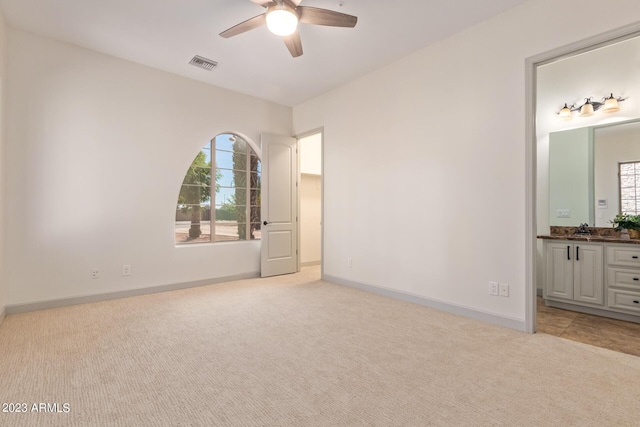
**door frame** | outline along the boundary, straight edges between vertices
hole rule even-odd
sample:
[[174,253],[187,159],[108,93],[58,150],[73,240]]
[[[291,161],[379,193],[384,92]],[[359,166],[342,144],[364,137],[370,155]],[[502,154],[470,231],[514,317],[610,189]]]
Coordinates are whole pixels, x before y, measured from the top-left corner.
[[[324,135],[324,126],[323,126],[294,135],[297,141],[296,149],[298,168],[297,184],[301,186],[300,155],[300,139],[311,136],[316,134],[320,134],[321,144],[321,174],[320,178],[321,184],[321,240],[321,251],[320,249],[321,257],[320,264],[321,274],[321,278],[324,278],[324,209],[325,205],[324,200],[325,181],[324,183],[325,173],[324,148],[325,144]],[[301,222],[299,219],[297,222],[297,272],[301,271],[301,243],[300,239],[301,237],[300,226]],[[297,196],[297,211],[299,216],[301,211],[300,200],[300,192],[298,187]]]
[[537,156],[536,115],[537,67],[636,37],[640,36],[640,21],[600,34],[525,59],[525,215],[525,331],[529,333],[536,333],[536,313],[537,279],[536,275],[537,257]]

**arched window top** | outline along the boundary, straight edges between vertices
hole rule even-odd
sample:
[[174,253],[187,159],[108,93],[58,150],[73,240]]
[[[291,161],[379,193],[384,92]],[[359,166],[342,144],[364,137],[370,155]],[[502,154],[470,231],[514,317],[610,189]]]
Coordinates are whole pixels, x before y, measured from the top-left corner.
[[249,143],[237,134],[224,133],[219,135],[201,149],[187,171],[178,197],[176,213],[175,238],[176,244],[201,243],[260,239],[260,199],[261,161]]

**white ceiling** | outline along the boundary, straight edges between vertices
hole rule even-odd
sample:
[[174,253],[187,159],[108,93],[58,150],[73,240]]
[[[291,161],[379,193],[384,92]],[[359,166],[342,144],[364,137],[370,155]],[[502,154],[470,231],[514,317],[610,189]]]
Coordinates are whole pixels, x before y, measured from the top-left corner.
[[[301,25],[300,31],[305,55],[292,59],[283,42],[264,27],[227,39],[217,36],[221,31],[263,12],[263,8],[247,0],[0,0],[0,5],[10,26],[84,47],[194,79],[289,106],[294,106],[394,61],[418,49],[495,15],[525,0],[346,0],[341,8],[336,0],[303,0],[302,5],[330,9],[357,16],[359,24],[353,29]],[[195,54],[220,62],[219,67],[211,73],[187,64]]]

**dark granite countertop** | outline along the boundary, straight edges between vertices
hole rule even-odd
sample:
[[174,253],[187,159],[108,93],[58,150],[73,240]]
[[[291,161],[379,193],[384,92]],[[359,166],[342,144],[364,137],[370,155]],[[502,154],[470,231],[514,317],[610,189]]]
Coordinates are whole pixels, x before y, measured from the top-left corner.
[[[551,240],[565,240],[591,242],[613,243],[632,244],[636,244],[640,245],[640,238],[622,239],[620,231],[616,231],[612,228],[608,227],[588,227],[590,234],[576,234],[577,227],[555,226],[550,226],[550,235],[538,235],[537,238]],[[638,237],[638,234],[634,233],[634,237]]]
[[536,237],[540,239],[553,240],[568,240],[575,241],[596,242],[613,243],[632,244],[636,244],[640,245],[640,239],[623,239],[619,237],[613,236],[584,235],[539,235]]

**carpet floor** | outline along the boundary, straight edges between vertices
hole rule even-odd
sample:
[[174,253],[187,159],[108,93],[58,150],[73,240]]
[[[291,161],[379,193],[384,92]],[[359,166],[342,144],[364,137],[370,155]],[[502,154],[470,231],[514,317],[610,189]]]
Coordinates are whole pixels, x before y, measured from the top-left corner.
[[[370,293],[321,281],[317,268],[307,268],[298,274],[265,279],[255,279],[8,316],[0,327],[0,402],[9,412],[0,412],[0,426],[582,426],[639,426],[640,358],[544,334],[525,334]],[[28,411],[16,413],[16,404],[24,404]]]

